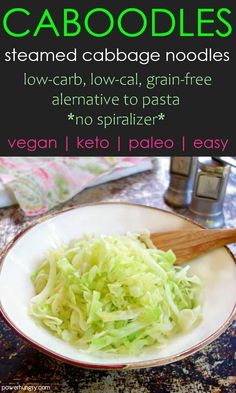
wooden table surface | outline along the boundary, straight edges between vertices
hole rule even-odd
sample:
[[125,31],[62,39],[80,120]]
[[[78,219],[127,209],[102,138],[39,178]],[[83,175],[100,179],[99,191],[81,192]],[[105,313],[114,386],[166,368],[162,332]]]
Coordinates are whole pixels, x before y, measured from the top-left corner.
[[[174,393],[227,393],[232,393],[236,391],[236,365],[235,361],[236,339],[235,323],[217,340],[195,355],[173,364],[157,368],[129,371],[90,371],[64,364],[40,353],[22,340],[6,325],[4,321],[0,321],[0,379],[2,383],[0,391],[48,391],[58,393],[163,393],[167,392]],[[62,208],[79,205],[79,204],[103,201],[126,201],[148,205],[171,210],[163,201],[163,194],[168,185],[169,177],[169,158],[158,158],[154,169],[150,171],[112,182],[83,191],[70,201],[54,210],[58,211]],[[36,219],[26,218],[18,207],[0,209],[0,249],[1,251],[16,234]],[[236,171],[232,170],[224,208],[227,227],[236,227]],[[181,214],[187,213],[182,209]]]

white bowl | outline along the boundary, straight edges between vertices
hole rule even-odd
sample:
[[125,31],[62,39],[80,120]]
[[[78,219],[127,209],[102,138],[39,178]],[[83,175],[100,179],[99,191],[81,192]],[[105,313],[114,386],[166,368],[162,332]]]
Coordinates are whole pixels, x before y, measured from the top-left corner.
[[73,239],[79,238],[84,234],[108,234],[125,233],[129,231],[139,232],[147,228],[150,232],[197,227],[195,223],[172,213],[145,206],[117,203],[102,203],[84,206],[54,215],[22,232],[8,247],[2,255],[2,259],[0,279],[0,306],[1,312],[6,321],[21,337],[41,351],[65,362],[82,367],[105,369],[116,369],[150,367],[167,364],[184,358],[196,352],[217,338],[230,324],[235,316],[236,282],[236,267],[234,258],[228,249],[223,247],[208,253],[191,261],[191,273],[196,273],[204,283],[204,302],[202,322],[193,330],[173,338],[165,348],[158,351],[154,350],[135,356],[96,355],[83,352],[66,343],[35,323],[34,319],[28,315],[29,303],[34,291],[30,278],[32,273],[38,265],[47,251],[64,243],[68,243]]

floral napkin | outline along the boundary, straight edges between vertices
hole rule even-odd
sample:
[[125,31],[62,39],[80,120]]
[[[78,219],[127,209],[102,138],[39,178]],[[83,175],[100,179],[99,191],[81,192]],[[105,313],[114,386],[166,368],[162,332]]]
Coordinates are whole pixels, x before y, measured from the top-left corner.
[[55,206],[70,199],[82,190],[105,176],[123,168],[131,167],[135,167],[146,161],[152,161],[148,158],[138,157],[39,157],[41,158],[34,157],[0,157],[0,178],[4,186],[12,191],[16,200],[27,216],[33,216],[43,214]]

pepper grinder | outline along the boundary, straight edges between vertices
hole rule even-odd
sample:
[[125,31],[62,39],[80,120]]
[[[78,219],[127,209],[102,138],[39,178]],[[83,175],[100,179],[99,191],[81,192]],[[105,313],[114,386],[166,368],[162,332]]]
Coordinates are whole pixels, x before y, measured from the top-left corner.
[[186,207],[190,204],[192,197],[194,182],[197,171],[198,165],[198,157],[171,157],[170,172],[170,183],[168,188],[164,196],[165,201],[167,204],[176,208],[182,208]]
[[195,181],[192,201],[187,212],[187,216],[195,220],[204,226],[211,228],[218,228],[224,226],[224,221],[223,204],[230,173],[230,165],[215,160],[215,159],[208,157],[199,158],[199,169]]

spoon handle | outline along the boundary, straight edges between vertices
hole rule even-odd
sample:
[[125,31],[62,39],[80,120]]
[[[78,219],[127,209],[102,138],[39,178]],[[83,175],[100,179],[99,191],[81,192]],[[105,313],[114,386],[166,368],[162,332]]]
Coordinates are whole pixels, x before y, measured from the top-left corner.
[[228,244],[236,242],[236,229],[218,229],[214,230],[206,229],[202,229],[182,230],[170,232],[157,233],[151,234],[151,239],[156,247],[165,251],[172,249],[175,254],[177,258],[176,264],[180,264],[185,262],[206,252],[220,247]]

